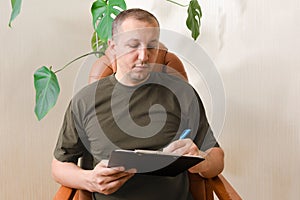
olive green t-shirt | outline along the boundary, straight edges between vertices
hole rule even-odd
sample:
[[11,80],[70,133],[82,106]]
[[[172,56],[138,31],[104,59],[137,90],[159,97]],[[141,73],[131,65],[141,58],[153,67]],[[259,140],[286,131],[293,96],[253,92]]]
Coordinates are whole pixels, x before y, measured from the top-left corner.
[[[55,158],[63,162],[70,162],[77,163],[79,157],[88,152],[92,155],[93,167],[103,159],[108,159],[111,152],[116,149],[142,149],[159,150],[163,148],[173,141],[178,139],[182,131],[187,128],[191,128],[192,132],[189,136],[202,151],[218,145],[209,126],[201,100],[193,88],[187,83],[175,77],[163,73],[153,72],[147,81],[137,86],[131,87],[120,84],[113,75],[87,86],[74,96],[66,112],[65,117],[54,153]],[[127,199],[131,200],[138,199],[192,199],[189,190],[188,178],[186,172],[174,177],[165,177],[137,174],[123,185],[118,191],[110,195],[93,194],[94,199]]]

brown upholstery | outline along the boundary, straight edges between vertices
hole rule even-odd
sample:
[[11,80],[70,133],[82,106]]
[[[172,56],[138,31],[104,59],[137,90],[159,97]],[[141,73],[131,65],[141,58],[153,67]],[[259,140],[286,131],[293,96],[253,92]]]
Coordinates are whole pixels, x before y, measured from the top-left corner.
[[[207,179],[203,178],[197,174],[193,174],[189,173],[190,186],[190,190],[195,200],[213,200],[213,191],[217,195],[220,200],[240,200],[241,198],[225,178],[221,175],[213,178]],[[169,66],[166,72],[177,76],[181,76],[182,78],[187,80],[187,75],[184,68],[182,63],[178,57],[172,53],[168,52],[166,48],[161,44],[158,57],[156,63],[161,64]],[[79,200],[79,194],[80,196],[80,200],[91,200],[91,195],[86,191],[81,191],[63,186],[61,186],[55,196],[53,200]],[[109,56],[102,56],[96,63],[92,68],[101,67],[105,69],[101,71],[101,74],[95,74],[99,79],[107,76],[115,72],[116,68],[114,62],[110,62]],[[163,69],[159,66],[153,70],[157,71],[161,71]],[[85,165],[89,162],[86,155]],[[100,70],[97,71],[100,72]]]
[[[160,43],[158,55],[156,61],[157,64],[153,70],[154,71],[162,71],[162,69],[163,65],[167,66],[166,71],[169,74],[171,74],[182,78],[186,80],[188,80],[187,74],[181,61],[177,56],[170,52],[168,50],[162,43]],[[90,76],[97,77],[96,79],[99,79],[110,75],[115,72],[116,72],[116,65],[113,58],[109,54],[109,48],[106,52],[107,56],[106,55],[99,58],[93,66],[92,72],[91,72]]]

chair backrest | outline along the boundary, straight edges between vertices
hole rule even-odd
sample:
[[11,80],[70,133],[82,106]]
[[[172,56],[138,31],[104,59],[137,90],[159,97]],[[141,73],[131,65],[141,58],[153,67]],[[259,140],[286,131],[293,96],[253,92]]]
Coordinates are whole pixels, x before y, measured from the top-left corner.
[[[174,54],[168,51],[168,50],[161,42],[160,44],[156,62],[154,63],[159,64],[154,67],[153,71],[164,71],[165,69],[165,72],[172,75],[177,76],[185,80],[188,80],[187,74],[183,65],[183,64],[179,58]],[[94,64],[90,73],[90,77],[89,82],[91,82],[102,78],[110,75],[116,72],[116,65],[113,58],[110,55],[109,49],[108,49],[105,55],[99,58]]]

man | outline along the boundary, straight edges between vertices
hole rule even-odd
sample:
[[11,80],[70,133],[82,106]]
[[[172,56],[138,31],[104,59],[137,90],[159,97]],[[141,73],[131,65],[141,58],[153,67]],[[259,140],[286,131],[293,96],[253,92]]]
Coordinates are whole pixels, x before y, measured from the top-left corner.
[[[117,70],[115,74],[92,84],[80,91],[72,100],[66,112],[64,121],[54,154],[52,166],[52,173],[55,180],[63,185],[93,192],[93,199],[126,199],[133,200],[148,199],[155,200],[176,199],[181,200],[192,199],[189,189],[187,172],[182,173],[175,177],[154,176],[139,174],[135,174],[135,168],[125,171],[123,167],[107,168],[107,160],[111,151],[115,149],[142,149],[161,150],[178,154],[200,155],[206,157],[204,161],[189,169],[190,173],[198,173],[205,177],[212,177],[220,173],[223,169],[223,152],[216,141],[213,135],[206,118],[204,108],[200,99],[191,86],[177,78],[163,73],[151,72],[158,52],[159,34],[159,24],[156,18],[149,12],[139,9],[129,9],[119,14],[114,21],[112,30],[113,36],[109,43],[110,47],[116,58]],[[85,170],[77,166],[78,158],[88,152],[93,155],[93,169]],[[178,140],[178,135],[186,128],[192,128],[190,138]]]

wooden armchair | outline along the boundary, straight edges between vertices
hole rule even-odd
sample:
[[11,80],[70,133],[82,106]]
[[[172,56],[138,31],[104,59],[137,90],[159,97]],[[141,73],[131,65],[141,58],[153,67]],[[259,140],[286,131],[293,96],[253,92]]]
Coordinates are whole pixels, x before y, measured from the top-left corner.
[[[197,174],[193,174],[189,173],[190,189],[192,195],[195,200],[214,200],[214,194],[217,196],[219,200],[241,200],[241,198],[238,194],[226,179],[221,175],[219,175],[213,178],[206,179]],[[156,67],[154,70],[157,71],[165,71],[165,72],[182,78],[188,81],[187,75],[184,68],[182,63],[179,58],[175,55],[167,51],[167,49],[164,45],[160,44],[160,48],[158,56],[156,63],[163,65],[167,65],[169,67],[165,69],[161,66]],[[116,70],[115,62],[111,62],[111,58],[109,58],[109,52],[106,52],[107,56],[103,56],[99,59],[97,61],[92,68],[89,79],[89,83],[107,76],[115,72]],[[91,196],[89,192],[85,191],[81,191],[73,188],[69,188],[65,186],[61,186],[55,195],[54,200],[91,200]],[[86,159],[85,163],[88,163],[88,159]]]
[[[189,173],[190,186],[190,190],[194,199],[195,200],[214,200],[214,193],[218,198],[220,200],[240,200],[242,199],[239,195],[234,189],[231,185],[221,174],[213,178],[206,179],[197,174],[193,174]],[[77,190],[73,188],[69,188],[65,186],[61,186],[56,194],[54,198],[54,200],[79,200],[79,190]],[[85,198],[89,198],[91,197],[87,197]]]

